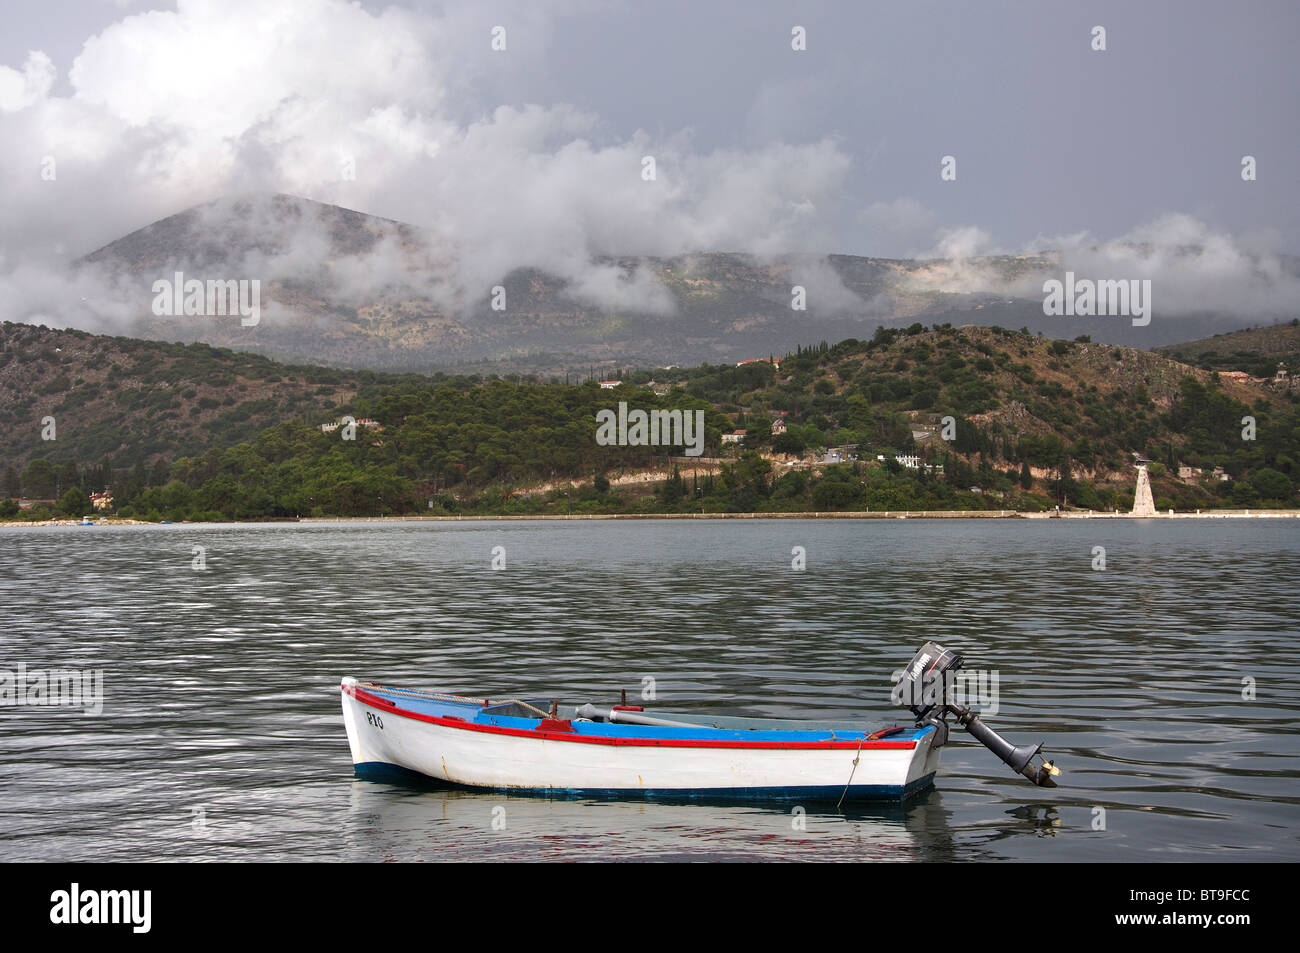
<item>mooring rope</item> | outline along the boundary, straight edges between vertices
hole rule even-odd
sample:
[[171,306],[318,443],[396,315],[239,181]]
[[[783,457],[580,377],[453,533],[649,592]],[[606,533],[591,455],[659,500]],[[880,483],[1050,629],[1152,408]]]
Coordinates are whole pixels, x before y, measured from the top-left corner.
[[856,771],[860,758],[860,754],[863,743],[867,740],[868,734],[864,732],[862,737],[856,750],[854,759],[852,763],[852,769],[848,780],[837,804],[837,811],[841,808],[843,801],[846,796]]

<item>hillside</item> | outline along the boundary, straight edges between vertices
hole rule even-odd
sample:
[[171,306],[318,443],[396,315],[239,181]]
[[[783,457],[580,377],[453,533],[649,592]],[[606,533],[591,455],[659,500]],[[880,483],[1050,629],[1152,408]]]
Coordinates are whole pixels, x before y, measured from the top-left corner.
[[[8,495],[34,495],[31,479],[92,490],[112,484],[120,513],[175,518],[251,518],[427,512],[549,512],[798,511],[808,509],[1042,509],[1054,504],[1099,509],[1130,506],[1134,453],[1150,458],[1158,504],[1186,508],[1294,503],[1300,471],[1300,392],[1292,388],[1224,378],[1148,352],[1087,341],[1056,341],[997,328],[915,325],[901,330],[880,329],[871,339],[817,344],[770,362],[633,371],[613,390],[586,382],[375,375],[279,366],[265,360],[198,347],[134,342],[35,328],[6,326],[0,380],[12,395],[2,459]],[[623,403],[642,409],[703,410],[703,459],[723,458],[703,475],[614,491],[608,478],[628,471],[692,469],[680,446],[601,446],[596,439],[596,413]],[[344,412],[377,422],[349,441],[315,426]],[[46,412],[59,418],[59,441],[41,445],[30,437]],[[1256,439],[1242,439],[1242,417],[1256,419]],[[722,435],[746,429],[744,445],[726,444]],[[586,486],[576,497],[559,487],[568,480]],[[1179,466],[1201,468],[1194,476],[1179,478]],[[898,463],[898,456],[919,458],[912,470]]]
[[[33,457],[42,456],[56,462],[78,461],[97,464],[110,457],[119,468],[197,453],[213,446],[230,446],[251,438],[266,427],[292,417],[323,418],[332,407],[351,398],[363,381],[375,375],[324,368],[281,365],[262,357],[203,346],[170,344],[3,322],[0,326],[0,459],[21,469]],[[42,440],[42,418],[55,418],[55,440]]]
[[[1186,315],[1138,329],[1122,318],[1047,317],[1042,313],[1042,280],[1060,271],[1053,256],[1009,256],[961,261],[876,259],[841,255],[790,255],[768,260],[718,251],[670,258],[591,257],[577,278],[563,278],[530,267],[498,272],[485,262],[463,260],[453,237],[441,236],[405,224],[288,195],[254,195],[198,206],[139,229],[80,259],[77,268],[104,284],[103,298],[130,336],[211,344],[291,360],[342,367],[424,372],[446,368],[549,374],[584,372],[589,366],[695,364],[790,351],[812,332],[827,340],[868,336],[880,325],[902,327],[915,321],[1024,327],[1058,338],[1089,334],[1098,340],[1149,347],[1244,321],[1227,314]],[[157,316],[151,312],[151,283],[179,271],[188,278],[244,278],[261,280],[264,314],[257,326],[243,327],[238,319]],[[806,310],[792,309],[792,287],[806,289]],[[491,308],[492,288],[506,291],[502,310]]]
[[1300,318],[1287,323],[1220,334],[1211,337],[1157,348],[1160,353],[1183,362],[1206,368],[1243,371],[1257,377],[1273,377],[1279,362],[1284,363],[1291,374],[1300,369]]

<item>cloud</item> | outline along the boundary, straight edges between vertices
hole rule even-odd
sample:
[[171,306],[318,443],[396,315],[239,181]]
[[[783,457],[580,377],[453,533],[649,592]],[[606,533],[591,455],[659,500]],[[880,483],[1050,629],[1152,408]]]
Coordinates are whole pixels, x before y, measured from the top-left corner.
[[1232,235],[1216,231],[1197,219],[1181,213],[1162,216],[1114,240],[1101,243],[1078,241],[1061,247],[1062,268],[1072,270],[1081,277],[1151,279],[1153,308],[1172,314],[1222,311],[1260,317],[1293,316],[1300,297],[1300,275],[1279,254],[1256,245],[1253,249]]
[[30,52],[21,72],[5,66],[0,66],[0,112],[13,112],[24,108],[45,97],[53,84],[56,74],[54,65],[47,55],[38,51]]
[[[430,289],[444,306],[479,302],[510,270],[532,267],[555,273],[583,301],[605,308],[665,312],[668,297],[645,269],[612,267],[602,256],[676,255],[702,248],[766,255],[831,246],[835,202],[852,162],[833,140],[701,153],[692,147],[689,133],[608,137],[599,117],[566,104],[493,104],[470,80],[535,65],[550,32],[547,20],[583,4],[560,5],[544,15],[529,3],[506,4],[492,13],[510,25],[508,52],[491,53],[487,25],[472,3],[451,3],[437,16],[391,7],[374,12],[340,0],[179,0],[175,10],[128,15],[88,40],[68,72],[71,94],[51,96],[55,67],[43,54],[33,53],[22,71],[0,70],[0,136],[32,147],[0,153],[0,168],[12,213],[0,225],[0,254],[30,270],[42,261],[50,269],[149,222],[214,198],[256,192],[286,192],[411,223],[429,232],[441,269]],[[409,252],[388,241],[374,249],[360,268],[332,261],[340,276],[386,281],[410,272]],[[254,264],[277,276],[294,267],[318,266],[326,241],[295,226],[293,245]],[[12,298],[5,317],[46,304]],[[42,179],[38,163],[52,156],[58,174]],[[642,176],[646,155],[656,161],[653,180]],[[21,283],[28,293],[48,283]]]
[[[903,278],[900,288],[912,292],[935,292],[1041,298],[1043,281],[1072,270],[1078,279],[1151,279],[1154,305],[1164,316],[1221,312],[1260,320],[1294,316],[1300,285],[1295,259],[1280,253],[1277,233],[1256,232],[1242,237],[1218,231],[1192,216],[1171,212],[1111,239],[1100,240],[1086,232],[1052,236],[1039,236],[1018,249],[999,246],[988,232],[974,225],[935,228],[931,248],[918,256],[924,263]],[[922,208],[909,203],[899,206],[910,220],[920,223],[928,219]],[[1010,267],[1007,258],[1020,256],[1024,267]]]
[[[36,50],[19,66],[0,66],[0,202],[0,317],[114,330],[140,309],[134,284],[104,277],[93,294],[91,271],[69,276],[67,262],[156,219],[224,197],[280,191],[410,223],[423,231],[422,244],[389,230],[361,253],[340,256],[314,217],[285,222],[264,209],[241,226],[269,237],[228,268],[276,279],[324,273],[353,305],[395,289],[411,289],[450,310],[477,307],[512,270],[533,268],[552,273],[583,303],[614,311],[670,312],[672,298],[637,258],[725,250],[779,263],[798,253],[838,251],[854,159],[834,136],[795,142],[767,138],[756,148],[697,148],[690,129],[612,134],[600,115],[571,104],[503,100],[507,82],[547,69],[557,23],[592,3],[507,0],[486,13],[472,0],[451,0],[432,14],[393,6],[373,10],[345,0],[178,0],[175,9],[127,15],[87,40],[59,86],[59,66]],[[1108,277],[1152,277],[1157,306],[1172,312],[1211,309],[1262,317],[1295,308],[1296,279],[1273,234],[1227,235],[1185,215],[1168,215],[1107,241],[1083,233],[1034,241],[1020,251],[1056,250],[1061,267]],[[1041,296],[1041,277],[992,267],[985,256],[1012,251],[976,224],[946,223],[914,198],[882,198],[859,212],[856,224],[875,254],[933,259],[906,279],[906,289]],[[877,310],[847,289],[827,262],[802,260],[798,277],[821,314]],[[759,92],[750,113],[761,133],[800,127],[766,123],[818,82]],[[204,210],[202,222],[214,239],[237,227],[228,202]],[[508,51],[490,50],[490,26],[508,24]],[[654,159],[654,178],[644,176],[646,157]]]
[[866,235],[868,243],[874,254],[894,258],[915,257],[921,254],[923,249],[930,247],[939,224],[938,216],[915,199],[908,197],[901,197],[888,202],[877,201],[859,213],[858,221]]

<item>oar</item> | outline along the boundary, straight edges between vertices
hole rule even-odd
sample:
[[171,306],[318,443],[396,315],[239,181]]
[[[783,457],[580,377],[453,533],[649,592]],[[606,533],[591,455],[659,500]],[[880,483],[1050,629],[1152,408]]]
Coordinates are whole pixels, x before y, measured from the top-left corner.
[[614,709],[602,710],[591,704],[585,704],[575,710],[575,717],[607,722],[633,724],[646,726],[669,727],[700,728],[700,725],[684,723],[651,717],[641,714]]

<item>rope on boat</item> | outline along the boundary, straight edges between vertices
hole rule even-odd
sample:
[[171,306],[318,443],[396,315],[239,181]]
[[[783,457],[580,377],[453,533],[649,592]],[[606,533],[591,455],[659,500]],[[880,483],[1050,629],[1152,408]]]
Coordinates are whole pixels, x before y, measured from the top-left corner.
[[482,703],[483,699],[416,689],[411,689],[392,687],[371,682],[361,682],[362,687],[374,688],[387,693],[414,697],[429,698],[476,704]]
[[863,743],[867,740],[878,741],[887,736],[902,730],[901,726],[895,725],[888,728],[884,728],[868,733],[864,733],[855,752],[855,757],[852,763],[852,768],[849,779],[837,805],[837,811],[841,807],[859,763],[860,755]]
[[841,808],[843,801],[846,796],[859,763],[862,746],[867,739],[868,735],[864,733],[855,752],[855,756],[853,760],[850,776],[841,795],[841,797],[837,803],[837,811]]
[[551,719],[551,714],[528,703],[519,699],[507,699],[497,703],[497,705],[516,704],[531,711],[538,713],[543,719]]

